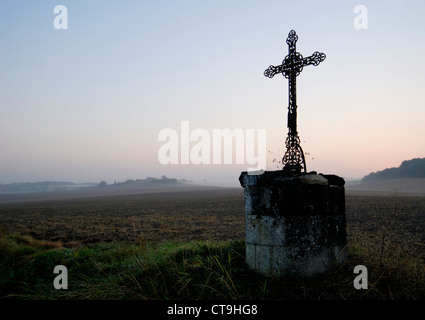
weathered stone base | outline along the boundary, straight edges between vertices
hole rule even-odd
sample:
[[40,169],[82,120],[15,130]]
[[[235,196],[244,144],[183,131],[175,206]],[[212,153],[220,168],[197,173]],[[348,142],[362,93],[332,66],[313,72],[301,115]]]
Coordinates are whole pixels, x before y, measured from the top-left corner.
[[346,229],[344,179],[333,175],[324,175],[313,173],[290,174],[282,171],[265,172],[261,175],[249,175],[244,171],[239,178],[244,189],[245,197],[246,261],[250,267],[267,276],[280,276],[288,274],[312,275],[325,272],[334,263],[343,262],[346,258]]
[[[246,215],[246,261],[250,267],[265,275],[274,276],[280,276],[288,274],[312,275],[325,272],[334,263],[344,262],[346,256],[344,239],[341,240],[339,245],[334,239],[326,239],[331,233],[338,234],[342,238],[343,234],[342,217],[324,218],[320,216],[298,217],[294,216],[288,217],[275,217]],[[325,229],[327,234],[322,234]]]

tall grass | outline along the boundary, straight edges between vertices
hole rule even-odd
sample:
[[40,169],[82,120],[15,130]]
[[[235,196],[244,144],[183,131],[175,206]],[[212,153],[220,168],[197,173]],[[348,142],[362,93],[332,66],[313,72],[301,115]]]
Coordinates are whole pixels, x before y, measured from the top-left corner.
[[[343,265],[337,265],[325,274],[310,278],[297,277],[267,278],[249,270],[245,262],[245,246],[243,240],[220,242],[196,241],[184,242],[142,243],[114,243],[66,248],[59,243],[35,240],[24,235],[3,235],[0,239],[0,298],[5,299],[161,299],[221,299],[226,300],[255,299],[425,299],[425,287],[424,260],[409,257],[395,264],[388,253],[393,251],[383,251],[380,256],[381,249],[379,241],[375,246],[359,242],[353,243],[348,249],[348,259]],[[356,290],[353,285],[353,268],[359,264],[367,265],[369,273],[369,288],[365,290]],[[68,267],[68,290],[57,290],[53,288],[54,267],[60,264]]]

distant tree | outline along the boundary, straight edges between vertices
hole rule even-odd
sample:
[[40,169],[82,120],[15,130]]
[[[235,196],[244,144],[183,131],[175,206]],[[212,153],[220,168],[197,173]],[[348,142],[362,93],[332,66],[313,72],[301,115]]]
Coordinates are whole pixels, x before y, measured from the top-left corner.
[[98,187],[106,187],[107,185],[106,181],[101,181],[98,185]]
[[362,182],[380,181],[384,180],[404,178],[425,178],[425,158],[417,158],[409,160],[403,161],[399,167],[395,168],[388,168],[381,171],[371,173],[362,178]]

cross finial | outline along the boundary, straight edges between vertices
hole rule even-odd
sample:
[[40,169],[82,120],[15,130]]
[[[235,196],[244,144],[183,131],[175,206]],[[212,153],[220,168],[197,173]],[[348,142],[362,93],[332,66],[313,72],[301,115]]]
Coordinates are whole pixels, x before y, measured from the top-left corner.
[[288,79],[289,84],[288,129],[288,135],[286,141],[286,152],[282,160],[284,167],[283,169],[293,172],[300,172],[303,167],[306,173],[306,165],[303,151],[300,145],[300,141],[296,127],[296,111],[297,107],[296,100],[296,78],[303,69],[304,66],[311,65],[316,66],[325,60],[326,54],[315,51],[312,56],[304,58],[300,53],[296,52],[296,44],[298,37],[295,31],[291,30],[288,35],[286,42],[288,46],[288,54],[283,61],[281,65],[277,66],[268,66],[270,67],[263,72],[266,77],[273,78],[275,74],[282,73],[283,76]]
[[293,30],[291,30],[288,35],[288,39],[287,37],[286,44],[287,42],[288,46],[295,45],[296,41],[297,43],[298,37],[299,36],[297,36],[295,31]]

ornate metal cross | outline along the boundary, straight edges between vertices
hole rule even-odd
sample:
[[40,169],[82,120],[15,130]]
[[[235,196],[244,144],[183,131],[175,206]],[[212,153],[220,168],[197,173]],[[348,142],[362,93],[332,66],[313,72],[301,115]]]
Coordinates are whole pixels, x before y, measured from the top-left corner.
[[300,144],[300,140],[297,132],[296,111],[297,107],[296,100],[296,78],[303,69],[304,66],[311,65],[317,66],[321,62],[325,60],[326,54],[315,51],[312,56],[304,58],[300,53],[296,52],[296,44],[298,37],[295,31],[291,30],[286,41],[289,47],[289,52],[280,66],[270,66],[264,73],[265,77],[273,78],[275,74],[282,73],[283,76],[289,80],[289,88],[288,125],[288,135],[286,139],[286,152],[282,159],[282,164],[284,164],[283,170],[294,172],[300,172],[303,167],[305,173],[306,171],[306,166],[304,154]]

